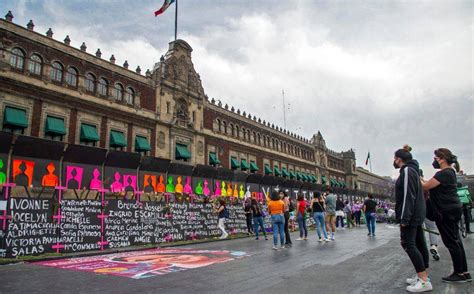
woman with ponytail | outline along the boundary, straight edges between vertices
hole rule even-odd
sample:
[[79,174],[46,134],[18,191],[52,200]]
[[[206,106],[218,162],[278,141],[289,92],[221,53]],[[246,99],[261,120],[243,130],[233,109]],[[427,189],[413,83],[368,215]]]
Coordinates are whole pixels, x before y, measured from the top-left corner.
[[450,275],[442,278],[443,282],[452,283],[458,283],[471,282],[472,278],[468,271],[466,256],[462,241],[459,232],[459,222],[461,218],[462,210],[462,205],[457,194],[457,186],[456,171],[459,171],[460,166],[456,156],[448,149],[444,148],[439,148],[434,151],[435,158],[432,164],[435,169],[440,169],[436,173],[433,178],[426,182],[422,180],[423,190],[429,190],[430,196],[430,201],[435,221],[439,231],[442,241],[448,249],[452,259],[454,272]]
[[395,169],[400,169],[400,175],[396,182],[395,189],[396,203],[395,207],[396,215],[396,220],[400,225],[400,235],[401,245],[409,257],[418,275],[405,281],[410,285],[405,289],[409,292],[424,292],[433,290],[431,282],[428,276],[429,260],[429,255],[422,227],[426,214],[426,208],[420,178],[418,161],[414,160],[411,153],[412,148],[406,145],[401,149],[397,150],[394,155],[394,160],[393,165]]

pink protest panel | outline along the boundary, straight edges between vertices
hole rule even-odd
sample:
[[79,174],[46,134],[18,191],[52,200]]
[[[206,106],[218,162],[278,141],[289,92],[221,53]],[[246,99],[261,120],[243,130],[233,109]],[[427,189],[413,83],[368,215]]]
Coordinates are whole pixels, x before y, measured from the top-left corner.
[[81,189],[82,187],[82,181],[84,169],[81,167],[68,165],[66,168],[66,187],[70,189]]

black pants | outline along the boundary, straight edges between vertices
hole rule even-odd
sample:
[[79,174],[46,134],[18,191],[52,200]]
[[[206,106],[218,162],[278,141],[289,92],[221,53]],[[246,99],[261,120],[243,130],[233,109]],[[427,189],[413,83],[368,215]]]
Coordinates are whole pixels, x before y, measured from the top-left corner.
[[284,215],[285,222],[284,223],[285,240],[285,244],[292,244],[290,236],[289,227],[289,222],[290,214],[289,212],[285,212]]
[[253,233],[252,215],[253,214],[246,214],[246,221],[247,225],[248,233]]
[[401,227],[401,245],[408,255],[411,261],[414,266],[417,273],[425,271],[429,266],[429,255],[425,239],[423,230],[421,225],[417,226],[411,226]]
[[355,221],[356,225],[359,225],[360,227],[361,223],[361,212],[359,211],[355,211],[354,214]]
[[463,211],[465,227],[466,227],[466,231],[468,232],[472,231],[470,229],[471,216],[469,204],[463,204]]
[[440,221],[435,221],[442,240],[444,244],[448,249],[450,253],[453,264],[453,268],[455,273],[463,273],[468,271],[467,264],[466,256],[459,230],[459,222],[461,217],[462,211],[461,209],[451,210],[449,213],[443,213],[443,219]]

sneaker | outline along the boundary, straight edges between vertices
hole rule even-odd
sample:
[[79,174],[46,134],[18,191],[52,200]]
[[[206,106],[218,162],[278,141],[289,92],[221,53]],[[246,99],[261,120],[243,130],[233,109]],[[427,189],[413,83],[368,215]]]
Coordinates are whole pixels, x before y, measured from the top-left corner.
[[443,282],[448,283],[463,283],[467,282],[467,280],[465,276],[461,274],[452,273],[450,276],[444,277],[442,279]]
[[273,250],[277,250],[279,249],[275,246],[273,246],[272,248]]
[[328,238],[325,238],[324,240],[325,242],[329,242],[332,241]]
[[287,248],[283,245],[279,247],[281,248],[279,249],[283,249]]
[[372,233],[372,237],[375,237],[377,235],[373,234]]
[[255,237],[255,240],[259,240],[258,236],[256,239]]
[[331,241],[335,241],[335,237],[333,235],[331,238]]
[[303,240],[306,241],[309,239],[306,237],[304,237]]
[[302,238],[297,238],[296,241],[302,241],[304,239]]
[[416,283],[412,285],[408,286],[407,286],[406,290],[409,292],[425,292],[432,291],[433,289],[431,282],[428,280],[425,282],[424,283],[421,279],[417,279]]
[[292,244],[288,243],[289,244],[285,244],[286,249],[287,248],[291,248],[292,246]]
[[409,285],[414,285],[418,280],[418,275],[415,274],[415,276],[410,278],[408,278],[406,279],[406,283]]
[[322,238],[318,238],[320,239],[317,241],[322,242],[323,242],[323,239]]
[[371,236],[371,233],[368,233],[367,236]]
[[268,239],[265,235],[265,240],[269,240]]
[[434,260],[438,261],[440,260],[440,256],[438,252],[437,247],[436,245],[432,245],[430,249],[430,253],[431,253]]
[[472,282],[472,278],[470,274],[471,273],[467,273],[463,275],[465,276],[467,282]]

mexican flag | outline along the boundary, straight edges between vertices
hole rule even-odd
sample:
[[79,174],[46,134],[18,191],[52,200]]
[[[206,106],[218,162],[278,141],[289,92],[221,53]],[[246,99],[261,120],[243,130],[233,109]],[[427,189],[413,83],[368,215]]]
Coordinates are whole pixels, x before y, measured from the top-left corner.
[[365,164],[366,165],[368,165],[370,158],[370,152],[369,150]]
[[164,0],[164,2],[161,8],[158,10],[154,12],[155,16],[155,17],[165,12],[170,5],[176,1],[174,0]]

